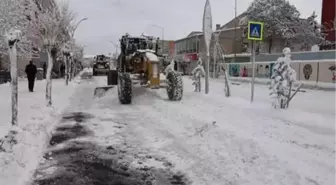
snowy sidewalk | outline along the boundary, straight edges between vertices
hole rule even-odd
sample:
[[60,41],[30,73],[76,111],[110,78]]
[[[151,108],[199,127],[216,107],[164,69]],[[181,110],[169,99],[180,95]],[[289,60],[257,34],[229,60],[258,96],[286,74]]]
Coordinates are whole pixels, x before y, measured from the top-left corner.
[[[29,178],[31,172],[36,166],[41,152],[45,146],[45,142],[48,137],[48,133],[54,122],[59,119],[58,115],[63,108],[68,105],[68,99],[72,94],[76,84],[70,83],[67,87],[63,79],[53,79],[52,86],[53,109],[46,107],[45,94],[45,89],[46,85],[44,80],[35,82],[34,93],[28,91],[28,82],[25,80],[20,80],[19,83],[18,120],[19,128],[23,130],[18,135],[18,144],[14,145],[12,152],[0,152],[0,184],[11,184],[20,185]],[[11,102],[10,85],[8,83],[0,85],[1,102],[0,113],[0,138],[3,138],[7,134],[11,126]]]

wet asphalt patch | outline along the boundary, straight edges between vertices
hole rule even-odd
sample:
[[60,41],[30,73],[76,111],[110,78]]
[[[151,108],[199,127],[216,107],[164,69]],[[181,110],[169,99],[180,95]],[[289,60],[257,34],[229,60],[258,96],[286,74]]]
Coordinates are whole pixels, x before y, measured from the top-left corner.
[[85,127],[79,124],[74,124],[76,125],[68,125],[57,128],[55,133],[52,136],[49,143],[51,147],[52,146],[58,144],[60,144],[71,139],[75,139],[81,137],[92,135],[92,132]]
[[74,121],[80,123],[85,122],[87,120],[94,118],[94,116],[90,114],[81,112],[71,112],[73,113],[64,114],[61,120],[61,122],[65,122]]
[[[86,127],[86,122],[95,116],[80,112],[76,112],[65,115],[61,120],[60,125],[55,131],[50,141],[50,145],[44,156],[44,158],[35,172],[32,185],[187,185],[192,183],[183,173],[177,172],[173,172],[174,165],[163,157],[151,155],[147,152],[138,152],[140,147],[131,145],[124,143],[119,145],[103,146],[97,144],[90,139],[76,140],[75,139],[93,136],[94,133]],[[153,166],[152,163],[158,164]]]

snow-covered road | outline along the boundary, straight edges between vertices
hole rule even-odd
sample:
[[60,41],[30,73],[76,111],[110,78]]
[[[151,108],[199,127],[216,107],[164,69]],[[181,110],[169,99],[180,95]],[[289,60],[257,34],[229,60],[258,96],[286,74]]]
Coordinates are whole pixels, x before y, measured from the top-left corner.
[[[335,132],[334,123],[335,119],[334,100],[334,93],[326,92],[306,93],[294,100],[290,110],[278,111],[270,108],[271,103],[266,103],[268,90],[265,86],[258,86],[256,101],[252,106],[248,101],[249,93],[248,85],[233,86],[233,97],[229,99],[224,97],[221,83],[212,82],[212,91],[209,95],[199,94],[192,92],[191,81],[185,78],[185,94],[182,102],[168,102],[164,90],[157,91],[144,89],[134,89],[134,102],[132,106],[110,106],[118,120],[129,124],[128,130],[129,138],[141,146],[152,149],[176,163],[178,169],[187,172],[191,178],[198,184],[218,185],[223,184],[313,184],[334,184],[335,180],[334,160],[335,156],[335,144],[334,140]],[[115,98],[113,104],[118,104]]]
[[[192,82],[189,78],[184,78],[184,99],[180,102],[169,102],[164,89],[156,90],[137,88],[133,89],[133,105],[119,105],[116,87],[107,93],[105,97],[98,99],[92,99],[93,90],[96,85],[106,85],[106,77],[96,77],[94,83],[81,85],[77,93],[71,100],[71,106],[64,112],[88,117],[83,121],[79,121],[74,118],[70,121],[62,122],[60,126],[79,124],[87,132],[79,137],[73,137],[72,140],[98,143],[100,148],[104,148],[104,155],[112,157],[105,149],[119,150],[119,159],[126,160],[128,169],[142,169],[150,166],[151,175],[157,179],[156,185],[168,181],[167,174],[172,174],[173,179],[180,179],[178,185],[191,181],[196,185],[222,185],[231,184],[244,185],[276,184],[329,185],[335,184],[335,92],[309,91],[301,93],[295,97],[288,110],[276,110],[272,109],[266,86],[256,86],[256,95],[254,104],[249,104],[249,96],[250,90],[248,84],[232,85],[232,98],[225,98],[223,91],[223,84],[221,80],[211,81],[210,94],[197,93],[193,92]],[[57,156],[54,148],[50,148],[50,157],[40,166],[45,171],[36,173],[43,174],[54,165],[52,160],[64,161],[64,157]],[[71,137],[57,142],[56,149],[64,146],[63,141],[69,140],[67,145],[71,145]],[[39,181],[40,176],[36,174],[36,184],[42,185],[49,181]],[[159,181],[160,177],[167,180]],[[141,171],[140,176],[145,176]]]

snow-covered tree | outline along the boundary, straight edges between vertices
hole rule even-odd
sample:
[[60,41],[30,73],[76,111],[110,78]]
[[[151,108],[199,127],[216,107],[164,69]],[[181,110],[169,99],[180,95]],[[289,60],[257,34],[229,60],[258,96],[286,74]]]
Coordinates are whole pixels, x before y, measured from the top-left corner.
[[202,64],[202,60],[200,59],[199,58],[197,65],[193,70],[191,73],[192,73],[193,84],[195,87],[195,92],[201,92],[201,78],[205,76],[205,72],[204,68]]
[[69,4],[62,2],[64,3],[57,4],[57,6],[43,10],[41,14],[39,15],[37,23],[35,25],[38,31],[37,36],[40,38],[41,42],[40,44],[46,49],[48,57],[48,61],[46,79],[46,95],[47,105],[50,106],[52,105],[52,100],[51,93],[52,89],[51,74],[54,62],[55,62],[57,55],[64,43],[68,42],[71,38],[69,31],[72,26],[72,22],[75,16],[75,15],[71,10],[70,12]]
[[69,79],[69,66],[70,56],[71,58],[70,53],[70,45],[67,43],[65,43],[62,48],[63,60],[65,68],[65,84],[68,85]]
[[1,30],[0,37],[0,54],[7,54],[8,50],[7,49],[7,45],[5,36],[5,32],[11,29],[21,30],[22,36],[19,43],[17,43],[18,55],[30,55],[32,47],[32,43],[29,37],[33,36],[33,34],[36,30],[31,27],[31,23],[36,20],[36,16],[39,12],[38,4],[31,0],[0,0],[0,32]]
[[4,35],[5,41],[9,51],[9,55],[11,67],[10,71],[11,75],[11,91],[12,117],[11,124],[12,122],[12,127],[9,132],[5,137],[4,139],[0,139],[0,150],[2,150],[6,151],[10,150],[13,144],[17,143],[15,136],[20,130],[18,126],[18,76],[17,71],[18,73],[17,62],[18,53],[17,50],[17,46],[22,36],[22,32],[20,30],[10,29],[10,30],[5,32]]
[[317,44],[323,39],[321,35],[316,26],[315,22],[315,14],[307,19],[300,19],[300,13],[295,6],[290,4],[287,0],[254,0],[249,7],[246,12],[246,20],[240,23],[242,27],[247,27],[248,20],[264,22],[264,37],[266,42],[268,42],[268,52],[271,53],[272,48],[274,39],[279,38],[284,40],[284,44],[289,45],[291,40],[295,39],[296,43],[300,43],[305,44],[309,43],[311,45]]
[[223,63],[221,64],[220,64],[218,68],[224,72],[224,79],[225,83],[224,88],[224,92],[226,97],[230,97],[231,95],[231,87],[230,83],[231,84],[229,79],[229,75],[224,63]]
[[317,19],[317,16],[314,11],[311,16],[310,16],[305,19],[300,19],[296,22],[294,22],[292,26],[294,34],[291,35],[291,40],[292,40],[298,43],[301,43],[302,50],[310,50],[311,46],[318,44],[319,44],[324,40],[324,36],[321,30],[321,25],[317,22],[316,17]]
[[18,126],[17,114],[18,116],[18,66],[18,55],[30,55],[32,47],[32,43],[29,37],[30,37],[35,30],[31,28],[31,24],[35,19],[34,15],[38,14],[39,9],[34,1],[28,0],[1,0],[0,3],[0,54],[9,55],[10,63],[11,82],[12,118],[12,125]]
[[74,54],[72,51],[70,54],[70,60],[69,65],[70,63],[69,68],[69,81],[71,81],[73,79],[74,75]]
[[291,59],[290,49],[285,47],[283,51],[284,57],[279,57],[276,62],[273,68],[273,73],[271,79],[271,86],[270,88],[271,92],[270,94],[274,100],[273,104],[274,108],[286,108],[287,104],[290,97],[292,83],[296,80],[296,73],[294,69],[292,69],[290,65]]
[[18,77],[17,70],[18,72],[17,61],[17,45],[20,40],[21,36],[21,31],[12,29],[9,32],[5,33],[5,41],[6,41],[9,52],[10,63],[11,65],[10,71],[11,77],[11,92],[12,98],[11,96],[12,110],[12,125],[18,126],[17,120],[18,121],[17,115],[18,117]]

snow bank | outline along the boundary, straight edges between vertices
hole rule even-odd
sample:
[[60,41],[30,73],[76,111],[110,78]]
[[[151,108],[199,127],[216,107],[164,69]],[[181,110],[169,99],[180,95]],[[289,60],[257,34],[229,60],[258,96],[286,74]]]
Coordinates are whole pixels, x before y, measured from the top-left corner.
[[[8,152],[0,152],[0,184],[24,185],[28,181],[42,156],[42,152],[47,145],[48,144],[49,136],[54,124],[59,120],[59,116],[61,112],[68,104],[68,99],[72,94],[76,84],[71,83],[66,87],[63,79],[58,79],[53,81],[53,108],[46,108],[45,91],[45,80],[41,81],[36,81],[35,86],[35,93],[28,92],[28,81],[19,81],[19,129],[20,131],[17,137],[18,144],[14,145],[12,151]],[[10,127],[11,112],[10,109],[10,88],[6,85],[1,85],[0,88],[2,106],[0,108],[0,138],[7,134]]]
[[85,68],[80,72],[79,73],[75,78],[74,81],[77,83],[81,83],[82,79],[88,79],[92,78],[93,74],[93,69],[91,68]]

